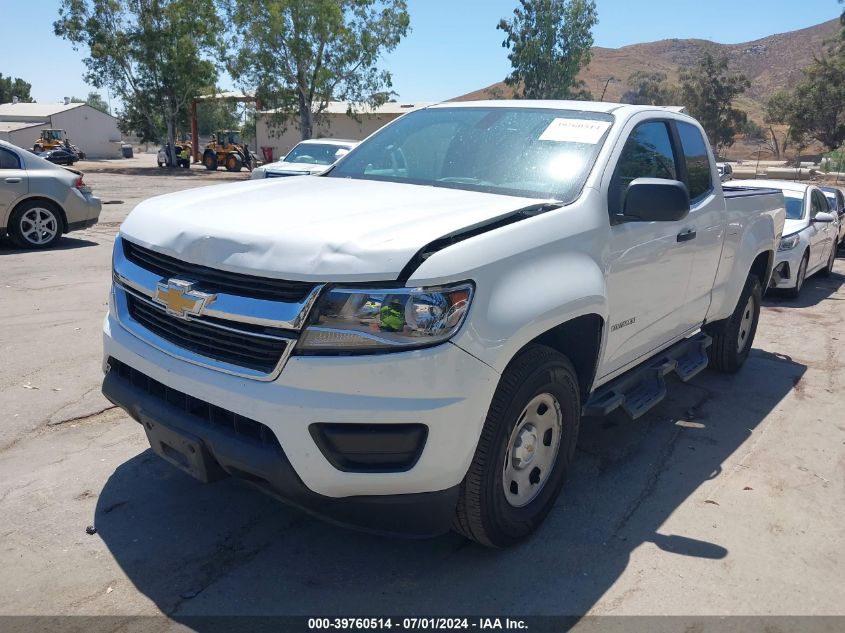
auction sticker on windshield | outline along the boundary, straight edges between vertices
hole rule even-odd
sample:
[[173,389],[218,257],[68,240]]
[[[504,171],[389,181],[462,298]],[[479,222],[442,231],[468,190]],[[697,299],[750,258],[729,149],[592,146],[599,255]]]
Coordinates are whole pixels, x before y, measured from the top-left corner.
[[555,118],[540,136],[539,140],[546,141],[567,142],[593,144],[597,144],[612,123],[608,121],[561,118]]

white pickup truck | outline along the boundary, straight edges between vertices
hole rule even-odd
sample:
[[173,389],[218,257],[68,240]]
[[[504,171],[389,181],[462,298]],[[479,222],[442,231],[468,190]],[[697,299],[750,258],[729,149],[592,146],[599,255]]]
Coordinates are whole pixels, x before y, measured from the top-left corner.
[[441,104],[409,113],[375,133],[320,177],[248,181],[165,195],[140,204],[122,225],[114,250],[114,280],[104,330],[104,394],[142,424],[155,452],[205,482],[232,474],[300,508],[333,521],[377,532],[434,535],[452,529],[494,548],[508,545],[531,534],[553,506],[573,457],[581,416],[602,416],[619,406],[636,418],[662,399],[669,371],[687,380],[706,367],[735,372],[748,356],[785,218],[782,193],[756,189],[724,190],[700,124],[674,109],[587,102],[496,101]]

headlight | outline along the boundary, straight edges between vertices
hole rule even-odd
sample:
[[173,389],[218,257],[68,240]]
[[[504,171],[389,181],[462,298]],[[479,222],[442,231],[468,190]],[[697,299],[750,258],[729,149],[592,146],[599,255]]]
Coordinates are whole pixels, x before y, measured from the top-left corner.
[[354,352],[397,351],[437,344],[446,341],[458,331],[468,311],[473,292],[473,285],[466,283],[456,286],[433,288],[364,289],[334,288],[322,296],[315,307],[313,315],[298,342],[297,349],[303,351]]
[[799,241],[799,235],[796,233],[782,238],[778,250],[781,251],[790,250],[796,247]]

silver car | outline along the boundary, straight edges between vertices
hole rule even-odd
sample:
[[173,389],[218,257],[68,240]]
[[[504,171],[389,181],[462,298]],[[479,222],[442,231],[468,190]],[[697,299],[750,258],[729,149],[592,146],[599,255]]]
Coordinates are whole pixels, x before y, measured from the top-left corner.
[[0,237],[8,235],[15,244],[22,248],[45,248],[55,244],[64,233],[89,227],[97,223],[101,209],[101,200],[93,196],[90,188],[85,184],[81,173],[55,165],[28,151],[0,140]]

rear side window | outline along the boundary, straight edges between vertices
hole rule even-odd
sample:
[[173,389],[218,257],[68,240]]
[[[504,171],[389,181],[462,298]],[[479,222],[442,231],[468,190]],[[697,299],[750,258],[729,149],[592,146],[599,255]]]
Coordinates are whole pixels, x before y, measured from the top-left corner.
[[671,180],[677,180],[677,166],[668,125],[662,121],[652,121],[639,124],[633,131],[626,142],[618,163],[611,187],[609,204],[612,212],[621,213],[627,188],[634,179],[641,178],[655,178]]
[[21,169],[20,161],[17,155],[3,148],[0,148],[0,169]]
[[[682,145],[687,168],[689,193],[691,202],[695,202],[713,190],[712,176],[706,142],[698,128],[691,124],[678,121],[677,126]],[[731,174],[732,170],[729,165],[724,165],[725,174]]]

